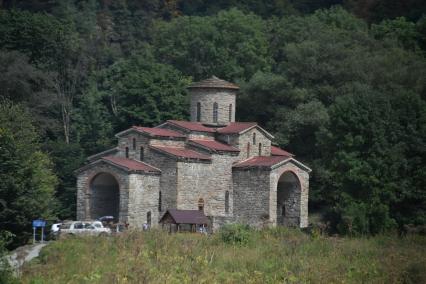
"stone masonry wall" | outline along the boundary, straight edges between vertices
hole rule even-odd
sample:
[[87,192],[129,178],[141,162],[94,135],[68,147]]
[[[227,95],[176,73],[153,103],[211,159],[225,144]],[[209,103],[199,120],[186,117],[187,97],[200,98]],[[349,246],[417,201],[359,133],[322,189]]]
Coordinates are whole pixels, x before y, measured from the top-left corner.
[[[178,209],[198,210],[198,201],[201,197],[204,201],[204,211],[207,216],[231,216],[233,211],[232,171],[231,173],[232,163],[236,160],[237,156],[225,153],[221,154],[212,154],[212,163],[194,163],[178,162]],[[229,209],[227,213],[225,211],[225,195],[227,190],[229,193]]]
[[207,124],[217,124],[213,122],[213,105],[215,102],[218,103],[218,121],[217,125],[225,125],[229,124],[229,105],[232,104],[231,122],[235,122],[236,96],[236,92],[232,90],[208,89],[190,89],[191,97],[191,106],[190,104],[191,121],[196,122],[197,120],[197,103],[200,102],[201,106],[201,117],[200,121]]
[[[271,156],[271,140],[267,137],[260,131],[258,129],[254,128],[239,136],[238,141],[236,147],[240,148],[240,160],[244,160],[250,157],[259,156],[259,144],[261,144],[261,156]],[[253,136],[254,132],[256,135],[255,143],[257,144],[253,145]],[[247,154],[247,145],[250,144],[250,152],[251,153]]]
[[164,213],[166,209],[170,209],[177,208],[176,199],[177,201],[177,161],[172,157],[166,156],[148,148],[146,154],[145,158],[145,162],[161,170],[160,183],[160,188],[162,196],[162,212],[160,212],[160,216]]
[[300,203],[297,204],[300,217],[299,215],[300,220],[299,227],[303,228],[308,226],[308,206],[309,184],[309,173],[295,165],[294,163],[290,162],[282,166],[271,171],[270,182],[271,187],[270,188],[271,192],[270,199],[269,213],[270,217],[270,222],[275,225],[277,224],[277,190],[278,182],[282,174],[289,171],[296,175],[300,182],[300,191],[299,196],[296,200]]
[[[141,147],[144,147],[145,157],[147,154],[148,145],[167,146],[180,147],[184,147],[185,143],[183,139],[179,140],[157,139],[148,137],[134,132],[127,135],[119,138],[118,145],[119,152],[116,154],[121,157],[125,157],[125,150],[127,146],[129,150],[129,158],[132,159],[140,160],[140,155]],[[136,140],[136,148],[133,148],[133,138],[137,139]]]
[[243,170],[237,169],[239,170],[233,169],[234,208],[233,206],[235,222],[248,224],[257,227],[263,227],[269,218],[270,194],[270,172],[266,170],[255,169]]
[[77,177],[77,220],[89,220],[93,217],[90,215],[91,209],[91,202],[90,202],[92,193],[91,191],[90,184],[92,180],[97,174],[102,173],[107,173],[113,175],[117,181],[119,185],[119,221],[123,222],[127,221],[128,217],[128,206],[129,202],[128,189],[128,176],[126,172],[115,167],[111,166],[106,163],[100,163],[84,171],[79,173]]
[[142,228],[143,224],[148,222],[147,217],[147,213],[150,212],[151,216],[151,227],[157,227],[159,219],[158,204],[160,181],[160,175],[151,175],[131,174],[129,177],[129,200],[131,201],[129,205],[129,217],[128,221],[131,226],[137,228]]

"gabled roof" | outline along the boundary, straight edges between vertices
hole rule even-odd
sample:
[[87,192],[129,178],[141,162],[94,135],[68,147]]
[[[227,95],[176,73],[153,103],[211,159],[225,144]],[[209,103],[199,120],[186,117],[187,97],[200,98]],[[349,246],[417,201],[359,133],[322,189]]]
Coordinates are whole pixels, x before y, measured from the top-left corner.
[[257,128],[262,132],[268,137],[271,139],[275,138],[271,134],[261,127],[255,122],[231,122],[230,124],[224,127],[216,129],[219,134],[242,134],[254,128]]
[[201,132],[205,132],[214,133],[215,131],[215,129],[204,126],[202,123],[198,122],[181,121],[175,120],[167,120],[167,122],[165,124],[169,123],[170,124],[186,130],[193,131]]
[[194,139],[187,140],[191,143],[201,147],[206,148],[210,150],[226,152],[240,152],[240,150],[230,145],[220,142],[216,140],[195,139]]
[[91,163],[82,167],[74,172],[79,173],[97,164],[102,163],[106,163],[112,166],[114,166],[128,172],[140,172],[160,174],[161,170],[141,161],[134,160],[121,157],[110,156],[106,156]]
[[272,144],[271,149],[271,155],[274,156],[283,156],[294,157],[295,155],[284,150],[276,146],[273,146]]
[[121,157],[107,156],[108,157],[103,157],[102,159],[121,167],[125,168],[129,171],[136,171],[155,172],[160,172],[160,170],[144,162],[126,158]]
[[150,148],[167,155],[182,158],[194,159],[203,160],[211,160],[211,157],[183,147],[162,146],[152,146],[151,144]]
[[224,80],[220,79],[215,76],[211,76],[213,77],[197,82],[195,82],[188,87],[189,89],[194,88],[210,88],[229,89],[238,90],[239,88],[238,86],[234,84]]
[[233,165],[233,168],[239,169],[248,168],[264,168],[273,169],[278,167],[289,162],[291,162],[309,172],[313,171],[308,167],[300,162],[291,157],[287,156],[256,156]]
[[98,153],[90,156],[88,157],[87,158],[88,161],[93,161],[102,157],[108,155],[114,154],[119,151],[118,147],[113,148],[109,149],[108,149],[104,151]]
[[162,137],[181,138],[185,138],[186,136],[178,132],[172,130],[159,128],[142,127],[136,126],[132,126],[132,128],[130,128],[121,132],[117,133],[116,136],[119,137],[132,131],[135,131],[142,134],[152,137]]
[[162,217],[159,222],[160,223],[164,222],[166,217],[169,216],[171,217],[175,224],[208,224],[209,222],[208,218],[206,217],[202,211],[196,210],[184,210],[172,209],[168,209]]

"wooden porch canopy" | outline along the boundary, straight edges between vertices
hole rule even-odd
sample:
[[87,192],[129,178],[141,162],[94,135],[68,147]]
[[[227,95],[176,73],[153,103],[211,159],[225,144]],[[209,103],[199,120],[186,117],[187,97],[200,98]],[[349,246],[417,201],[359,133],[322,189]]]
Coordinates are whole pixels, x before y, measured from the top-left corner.
[[162,217],[159,222],[159,223],[164,224],[174,224],[178,225],[182,224],[197,225],[206,225],[209,223],[209,219],[205,216],[203,212],[198,210],[184,210],[172,209],[168,209]]

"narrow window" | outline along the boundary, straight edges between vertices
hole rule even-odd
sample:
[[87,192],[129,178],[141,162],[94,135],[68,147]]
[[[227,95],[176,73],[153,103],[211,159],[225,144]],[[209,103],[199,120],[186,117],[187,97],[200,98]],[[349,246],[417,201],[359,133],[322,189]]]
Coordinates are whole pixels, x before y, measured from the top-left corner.
[[143,161],[144,159],[144,147],[140,147],[140,161]]
[[132,141],[133,150],[136,150],[136,140],[134,137]]
[[128,158],[129,158],[129,149],[127,146],[125,149],[125,157]]
[[282,213],[281,211],[282,214],[280,215],[284,216],[286,215],[285,212],[285,204],[283,204],[282,207]]
[[232,120],[232,104],[230,104],[229,107],[229,122],[233,121]]
[[199,211],[203,211],[204,209],[204,202],[203,198],[200,198],[198,201],[198,209]]
[[250,142],[248,142],[247,145],[247,158],[251,157],[250,156]]
[[229,213],[229,191],[226,191],[225,194],[225,213]]
[[256,133],[253,133],[253,145],[256,145]]
[[151,213],[149,210],[147,213],[147,222],[149,228],[151,225]]
[[262,154],[262,145],[263,144],[259,143],[258,150],[258,155],[261,156]]
[[160,190],[159,194],[158,209],[161,213],[162,210],[162,194]]
[[213,105],[213,122],[216,123],[218,122],[218,104],[215,102]]
[[197,102],[197,106],[196,115],[197,122],[200,122],[201,120],[201,103],[199,102]]

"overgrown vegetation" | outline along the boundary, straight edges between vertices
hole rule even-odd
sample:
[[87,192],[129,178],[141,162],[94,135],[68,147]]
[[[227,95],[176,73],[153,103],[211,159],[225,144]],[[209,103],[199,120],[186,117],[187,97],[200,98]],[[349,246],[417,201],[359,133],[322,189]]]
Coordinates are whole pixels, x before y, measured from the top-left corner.
[[72,238],[56,242],[44,248],[39,258],[24,268],[22,283],[262,283],[424,283],[426,279],[426,238],[422,236],[409,236],[401,238],[381,235],[368,238],[331,238],[320,235],[313,237],[294,229],[277,228],[260,231],[247,231],[252,242],[237,245],[223,241],[221,233],[208,237],[196,234],[169,234],[155,230],[148,232],[129,232],[116,237],[100,238]]
[[[151,126],[170,118],[183,119],[188,117],[186,86],[192,81],[215,75],[240,84],[242,88],[238,96],[238,121],[257,121],[274,135],[278,144],[297,155],[299,159],[314,169],[310,182],[310,211],[322,211],[333,232],[353,235],[376,234],[402,227],[406,224],[422,225],[426,224],[426,80],[426,16],[425,1],[379,0],[374,1],[326,0],[229,1],[187,0],[111,1],[93,0],[71,1],[67,0],[35,1],[0,1],[0,102],[3,111],[11,115],[8,120],[23,121],[22,125],[7,123],[0,125],[1,175],[8,181],[0,184],[0,199],[6,198],[10,211],[0,212],[0,227],[16,235],[12,247],[24,243],[31,229],[28,221],[33,217],[74,218],[76,194],[74,171],[84,163],[84,158],[115,145],[114,134],[136,124]],[[18,161],[36,165],[27,174],[19,166]],[[18,139],[16,134],[31,128],[30,136]],[[59,205],[47,208],[49,201]],[[38,203],[39,196],[47,197]],[[31,195],[40,191],[43,195]]]

